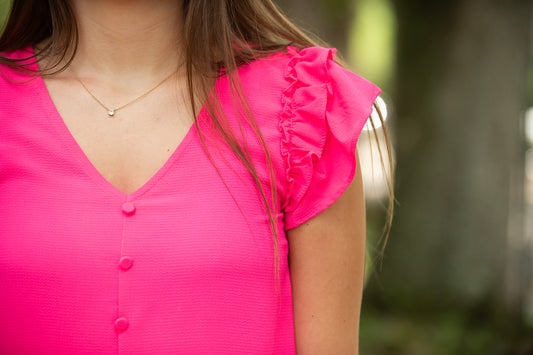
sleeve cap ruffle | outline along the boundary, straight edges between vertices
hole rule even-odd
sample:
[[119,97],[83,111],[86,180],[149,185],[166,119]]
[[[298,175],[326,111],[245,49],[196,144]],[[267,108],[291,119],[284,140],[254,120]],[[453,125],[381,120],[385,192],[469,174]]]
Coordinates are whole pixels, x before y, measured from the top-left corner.
[[[358,137],[372,110],[372,104],[381,92],[380,88],[356,74],[345,69],[334,61],[336,50],[332,48],[312,47],[299,50],[293,47],[287,47],[290,58],[286,68],[285,77],[288,84],[282,95],[282,103],[283,107],[278,127],[282,133],[281,150],[286,169],[287,191],[282,207],[285,213],[294,213],[302,209],[300,219],[318,214],[321,202],[329,206],[337,197],[338,190],[344,191],[347,180],[351,180],[355,171],[355,147]],[[301,206],[307,200],[308,206]]]

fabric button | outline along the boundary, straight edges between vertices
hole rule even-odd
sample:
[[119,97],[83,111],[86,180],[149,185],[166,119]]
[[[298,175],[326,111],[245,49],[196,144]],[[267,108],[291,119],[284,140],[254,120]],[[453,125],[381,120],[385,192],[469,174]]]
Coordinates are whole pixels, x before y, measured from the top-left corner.
[[118,318],[115,323],[115,328],[120,331],[123,331],[127,329],[129,325],[129,321],[126,318],[122,317],[120,318]]
[[131,202],[125,202],[122,206],[122,211],[126,214],[130,215],[134,213],[136,208],[135,209],[135,205]]
[[131,268],[133,264],[133,260],[131,257],[125,256],[121,258],[119,262],[119,266],[124,270],[127,270]]

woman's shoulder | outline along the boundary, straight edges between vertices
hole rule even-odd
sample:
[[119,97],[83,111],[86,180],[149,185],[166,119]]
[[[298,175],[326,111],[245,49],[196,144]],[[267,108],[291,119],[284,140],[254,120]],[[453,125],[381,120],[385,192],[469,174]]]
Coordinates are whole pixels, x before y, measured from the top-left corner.
[[[35,89],[39,87],[36,74],[38,69],[37,65],[33,56],[33,52],[30,47],[7,52],[0,52],[2,58],[0,61],[0,116],[4,117],[7,115],[11,115],[20,110],[28,110],[32,103],[36,102],[38,93]],[[20,68],[10,65],[10,63],[21,63],[26,65]]]
[[298,62],[306,62],[311,65],[308,69],[320,71],[320,66],[325,63],[329,59],[334,59],[337,51],[335,48],[319,47],[306,47],[300,48],[293,46],[286,46],[273,53],[260,56],[255,60],[250,63],[243,65],[241,69],[260,71],[261,70],[268,70],[274,68],[281,68],[289,66]]
[[34,57],[34,52],[32,46],[26,46],[26,47],[18,49],[6,51],[1,51],[0,54],[0,67],[3,69],[7,69],[11,67],[7,64],[8,62],[25,64],[29,69],[34,69],[35,61]]
[[368,101],[368,99],[377,95],[376,93],[381,90],[373,83],[340,64],[336,59],[337,50],[335,48],[315,47],[298,48],[293,46],[288,46],[283,50],[263,57],[243,66],[239,71],[239,77],[244,86],[252,87],[251,93],[263,96],[267,92],[282,90],[282,96],[288,99],[305,92],[314,96],[326,96],[333,93],[350,95],[356,101]]
[[[34,73],[38,70],[37,64],[36,64],[32,47],[27,47],[10,51],[6,51],[0,52],[0,85],[5,86],[11,86],[14,84],[26,82],[34,77]],[[9,64],[22,64],[24,65],[19,68]]]
[[272,89],[276,83],[283,85],[293,81],[295,75],[300,74],[304,76],[312,76],[319,80],[327,80],[324,76],[324,66],[328,59],[333,59],[337,50],[333,48],[315,47],[299,48],[292,46],[288,46],[276,52],[261,57],[248,64],[243,65],[239,70],[241,81],[246,84],[248,81],[255,82],[260,82],[265,89]]
[[285,212],[287,229],[293,228],[319,213],[336,200],[349,184],[353,178],[355,170],[355,151],[358,138],[372,111],[374,101],[382,91],[377,85],[344,67],[335,60],[336,48],[312,47],[299,49],[295,47],[288,47],[285,51],[257,60],[244,68],[240,75],[247,98],[251,104],[252,109],[263,122],[263,127],[271,127],[279,133],[279,144],[280,154],[284,162],[286,187],[282,207]]
[[267,111],[270,117],[275,116],[274,110],[278,111],[281,124],[285,122],[292,124],[296,121],[305,121],[305,124],[313,124],[313,119],[323,123],[326,113],[331,113],[355,116],[366,115],[371,104],[382,90],[372,82],[339,64],[335,58],[337,52],[336,48],[315,47],[297,48],[289,45],[282,51],[263,57],[243,66],[239,70],[239,78],[246,96],[252,107],[259,112],[263,110]]

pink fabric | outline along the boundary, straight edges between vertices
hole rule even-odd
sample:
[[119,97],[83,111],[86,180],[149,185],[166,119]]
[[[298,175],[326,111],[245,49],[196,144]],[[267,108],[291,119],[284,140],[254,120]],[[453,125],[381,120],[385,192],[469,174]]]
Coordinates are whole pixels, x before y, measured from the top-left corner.
[[[200,127],[207,139],[209,150],[224,180],[218,174],[204,151],[194,125],[161,169],[143,186],[131,194],[124,194],[103,178],[86,157],[57,112],[40,77],[32,80],[3,66],[0,81],[0,299],[0,354],[235,354],[294,354],[294,338],[291,286],[287,259],[288,247],[285,232],[319,214],[339,197],[353,178],[356,166],[354,151],[358,137],[371,111],[373,102],[381,90],[372,83],[334,63],[334,49],[310,48],[299,51],[289,46],[288,53],[280,53],[241,67],[239,73],[246,96],[270,151],[276,178],[280,266],[279,281],[275,278],[273,240],[265,210],[252,178],[231,151],[211,136],[205,110],[199,116]],[[231,126],[238,133],[240,121],[253,162],[270,201],[269,170],[260,144],[243,118],[236,114],[227,80],[224,76],[217,81],[217,90]],[[18,51],[9,55],[21,58],[29,53]]]

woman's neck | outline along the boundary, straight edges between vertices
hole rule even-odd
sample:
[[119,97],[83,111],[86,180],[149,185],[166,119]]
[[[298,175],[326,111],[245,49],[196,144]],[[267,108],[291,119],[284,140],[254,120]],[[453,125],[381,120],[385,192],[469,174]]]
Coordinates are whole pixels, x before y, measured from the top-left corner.
[[136,82],[147,80],[167,74],[176,69],[181,59],[179,46],[182,21],[182,3],[178,0],[72,0],[78,23],[79,35],[79,46],[72,65],[80,76],[105,76],[108,80],[119,81],[126,85],[128,81]]

